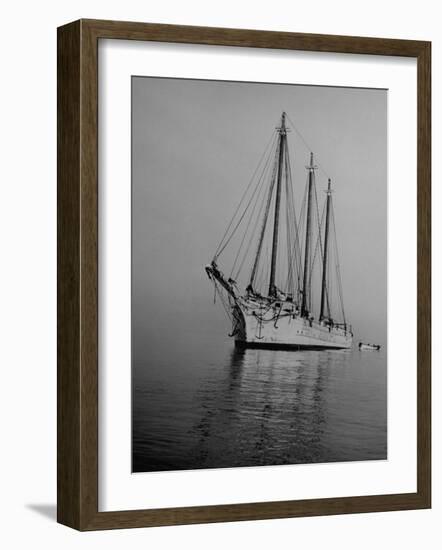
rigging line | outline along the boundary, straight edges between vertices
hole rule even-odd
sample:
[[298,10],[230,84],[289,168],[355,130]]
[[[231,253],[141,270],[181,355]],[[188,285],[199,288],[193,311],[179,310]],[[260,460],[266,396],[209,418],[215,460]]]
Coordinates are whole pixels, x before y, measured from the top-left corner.
[[263,290],[265,287],[266,275],[265,271],[268,263],[267,261],[268,253],[268,243],[266,240],[265,245],[265,249],[263,246],[264,261],[261,261],[258,267],[257,275],[255,278],[254,289],[261,294],[263,294]]
[[273,190],[275,185],[278,162],[279,145],[277,145],[275,153],[273,168],[267,201],[265,212],[262,225],[254,262],[250,278],[250,284],[253,286],[255,276],[256,272],[260,259],[263,241],[265,236],[265,232],[267,223],[273,194]]
[[338,264],[336,264],[337,277],[338,281],[338,290],[340,302],[340,306],[342,315],[342,317],[344,324],[346,324],[346,320],[342,292],[342,286],[341,277]]
[[[311,289],[312,281],[313,271],[316,259],[318,253],[318,249],[321,249],[321,230],[324,222],[325,212],[325,206],[324,206],[321,218],[319,221],[319,211],[317,207],[318,232],[318,235],[316,240],[314,252],[310,267],[309,278],[309,286]],[[321,252],[322,255],[322,249]]]
[[[288,185],[290,198],[288,199],[292,214],[293,220],[293,238],[294,254],[295,270],[295,274],[299,281],[300,266],[301,258],[301,252],[299,246],[299,238],[295,207],[294,205],[294,201],[293,184],[290,158],[288,152],[288,146],[286,142],[287,151],[286,152],[286,159],[288,175]],[[293,291],[293,297],[295,294],[295,289],[293,285],[292,293]]]
[[[330,270],[330,263],[329,261],[326,267],[327,270],[325,280],[325,291],[326,305],[328,314],[328,318],[331,318],[330,307],[330,297],[329,286],[331,286],[331,279],[329,274]],[[327,204],[328,203],[324,202],[321,218],[320,231],[320,235],[322,235],[322,228],[324,225],[326,213]],[[325,247],[325,241],[324,246],[323,248],[321,242],[322,271],[324,269]],[[322,287],[321,290],[322,293]]]
[[273,143],[276,137],[276,133],[273,131],[271,137],[259,161],[251,178],[231,219],[219,244],[216,250],[215,257],[219,256],[218,252],[224,241],[236,217],[244,201],[258,171],[267,152],[273,148]]
[[[324,219],[325,205],[320,219],[319,214],[319,208],[317,194],[315,178],[313,180],[313,184],[314,200],[316,208],[316,217],[318,226],[318,230],[317,245],[319,244],[319,248],[321,257],[321,262],[323,262],[323,256],[322,241],[321,232]],[[313,269],[315,257],[317,253],[317,250],[315,250],[315,255],[310,266],[310,280]],[[309,282],[311,285],[311,280]]]
[[[241,224],[250,206],[253,201],[257,191],[260,187],[262,182],[263,172],[261,172],[261,175],[257,182],[252,194],[239,219],[235,226],[232,230],[227,240],[225,240],[223,245],[221,249],[219,249],[216,255],[216,258],[221,255],[221,254],[232,239],[236,232],[238,228]],[[273,157],[272,149],[267,157],[266,163],[264,167],[264,173],[269,161]]]
[[[250,217],[247,228],[243,236],[240,247],[236,256],[234,265],[232,267],[231,276],[233,276],[234,280],[238,280],[246,259],[249,254],[252,242],[255,235],[257,226],[262,213],[264,202],[262,202],[257,215],[251,232],[241,260],[238,267],[236,273],[233,273],[240,255],[240,253],[246,238],[250,224],[252,220],[253,216]],[[254,206],[256,207],[257,202]]]
[[243,202],[249,190],[262,162],[268,151],[270,146],[270,151],[273,147],[273,143],[276,138],[277,133],[273,131],[265,149],[246,188],[237,207],[234,212],[234,213],[220,242],[219,243],[214,256],[216,258],[219,254],[219,250],[230,229],[237,214],[240,209]]
[[224,310],[229,320],[232,321],[233,317],[226,304],[224,295],[223,294],[218,287],[218,284],[215,280],[214,283],[215,291],[219,298],[222,304]]
[[[294,228],[296,228],[296,216],[294,211],[292,208],[291,196],[290,192],[292,188],[291,183],[290,166],[287,153],[286,155],[285,169],[286,173],[286,184],[285,188],[286,194],[286,222],[287,244],[287,260],[288,264],[287,267],[288,274],[286,284],[288,290],[294,297],[294,273],[293,264],[296,263],[296,250],[293,242],[294,234]],[[297,273],[297,267],[295,264],[295,269]]]
[[[238,250],[231,270],[230,276],[232,277],[234,271],[244,243],[248,230],[258,203],[259,198],[262,190],[264,186],[263,185],[266,180],[267,169],[269,165],[269,161],[271,157],[269,156],[267,160],[262,173],[258,181],[259,189],[258,193],[256,194],[256,198],[244,233]],[[237,276],[236,274],[235,279],[236,281]]]
[[251,246],[261,214],[263,209],[264,203],[264,201],[261,205],[258,215],[255,221],[254,226],[250,235],[247,246],[240,265],[235,276],[236,280],[239,276],[241,272],[248,254],[250,250]]
[[255,223],[248,242],[247,247],[240,265],[237,272],[236,278],[238,277],[241,272],[248,254],[251,248],[252,243],[261,216],[264,204],[264,201],[261,205],[260,210],[257,217],[256,218]]
[[[298,135],[302,141],[305,147],[308,152],[311,152],[315,149],[312,149],[296,126],[293,122],[288,114],[286,112],[286,115],[290,123],[293,127],[295,131]],[[317,166],[323,173],[326,177],[327,179],[330,177],[324,169],[321,164],[317,162],[317,157],[315,154],[315,161]]]
[[292,212],[294,224],[293,225],[294,242],[295,250],[295,255],[297,254],[299,256],[294,258],[299,262],[300,260],[299,238],[296,214],[294,197],[293,188],[293,183],[290,162],[288,163],[289,181],[290,203],[290,207]]
[[263,270],[264,268],[262,264],[259,268],[256,278],[255,288],[257,292],[258,291],[261,289],[261,284],[263,276]]
[[[285,210],[285,219],[286,237],[287,259],[287,275],[283,289],[286,294],[287,292],[288,294],[292,278],[291,280],[291,248],[290,246],[291,242],[290,235],[290,231],[289,208],[288,202],[286,199]],[[285,179],[284,191],[287,199],[288,192],[287,185],[287,179]]]
[[232,231],[229,237],[225,242],[222,247],[216,254],[214,258],[218,258],[225,249],[230,242],[239,226],[244,218],[247,211],[254,198],[259,186],[259,182],[258,182],[241,216],[239,220]]
[[[264,273],[265,262],[260,261],[255,274],[255,279],[253,283],[253,286],[256,291],[260,292],[262,283],[263,283]],[[266,249],[264,249],[264,256],[266,253]]]
[[[254,237],[255,237],[259,222],[261,218],[264,207],[268,200],[268,197],[266,201],[262,201],[262,202],[255,220],[252,231],[251,230],[250,236],[248,240],[246,249],[243,256],[242,260],[238,268],[235,278],[236,279],[238,278],[241,272],[243,267],[251,248]],[[254,266],[259,259],[255,256]],[[270,189],[270,200],[273,191]],[[266,208],[265,219],[267,215],[268,217],[268,212]],[[272,187],[272,178],[271,181],[270,187]],[[243,237],[246,237],[247,230]],[[253,283],[250,279],[250,284],[254,284]],[[253,274],[253,268],[252,271]],[[256,274],[256,268],[255,271]]]
[[258,290],[261,288],[261,284],[263,276],[264,264],[262,263],[263,264],[259,266],[256,278],[256,290]]
[[330,303],[333,307],[333,298],[334,294],[333,281],[331,270],[332,272],[331,265],[331,257],[330,260],[327,265],[327,274],[326,297],[326,301],[327,305],[328,317],[330,320],[332,317],[332,312]]
[[266,259],[267,261],[265,263],[265,274],[264,278],[263,285],[267,286],[267,284],[269,281],[270,275],[269,270],[270,272],[270,259],[269,244],[267,241],[266,254]]
[[[236,280],[239,276],[243,267],[246,259],[251,248],[252,242],[254,238],[259,221],[261,217],[265,202],[264,200],[261,204],[258,214],[256,217],[253,228],[250,234],[248,241],[242,260],[235,276]],[[246,236],[247,230],[244,236]],[[256,202],[255,205],[256,207]]]
[[[315,198],[316,210],[318,225],[318,235],[320,248],[321,260],[322,264],[323,262],[323,256],[322,237],[321,232],[323,221],[324,221],[322,217],[320,222],[319,215],[319,209],[317,193],[316,182],[314,179],[314,190]],[[324,207],[325,209],[325,204]]]
[[341,274],[340,269],[338,249],[337,240],[335,218],[334,213],[333,202],[331,202],[332,223],[333,227],[334,234],[335,256],[336,271],[337,273],[338,289],[340,301],[341,310],[344,324],[346,324],[343,296]]
[[292,253],[291,233],[290,224],[290,208],[288,198],[289,193],[288,188],[288,181],[286,176],[285,194],[286,192],[286,228],[287,262],[287,276],[285,288],[286,292],[290,293],[292,289],[293,283],[293,276]]
[[333,294],[333,289],[332,278],[330,273],[331,269],[330,267],[331,261],[331,254],[329,249],[328,255],[329,253],[329,261],[327,262],[326,271],[325,297],[325,301],[327,310],[327,316],[330,320],[332,317],[330,304],[332,304]]
[[[328,262],[326,267],[327,271],[326,273],[325,290],[326,302],[328,317],[330,319],[332,319],[332,314],[331,307],[333,296],[333,280],[331,276],[331,271],[330,262]],[[328,249],[327,254],[331,253],[330,252],[330,246],[327,242]],[[325,242],[324,245],[324,258],[326,253],[325,250]]]
[[285,143],[285,159],[284,166],[285,180],[285,184],[284,188],[286,201],[285,200],[286,226],[286,236],[287,258],[287,276],[284,289],[285,292],[289,294],[292,289],[293,285],[293,269],[292,260],[291,231],[290,214],[289,187],[288,170],[287,165],[288,151]]
[[[304,230],[306,218],[307,201],[308,191],[308,175],[307,178],[307,183],[305,186],[303,199],[301,207],[300,216],[298,223],[298,234],[301,227],[301,233],[302,237],[300,245],[302,251],[305,247],[306,241],[306,230]],[[299,276],[298,285],[300,296],[302,299],[301,293],[304,289],[302,288],[301,281],[303,278],[305,265],[300,264],[300,272]]]
[[[317,196],[316,181],[315,174],[313,174],[312,180],[312,184],[313,198],[316,208],[316,218],[318,226],[318,234],[314,250],[309,266],[309,273],[308,280],[309,290],[312,286],[312,281],[313,271],[316,259],[318,248],[319,247],[322,262],[322,250],[321,227],[324,220],[319,218],[319,209]],[[312,291],[309,294],[309,310],[312,311]],[[313,219],[312,222],[313,225]]]
[[268,263],[267,259],[269,255],[269,245],[267,241],[265,248],[265,256],[266,260],[265,262],[261,262],[259,275],[258,278],[256,285],[257,290],[262,291],[262,289],[266,286],[265,284],[267,279],[266,268],[268,271]]

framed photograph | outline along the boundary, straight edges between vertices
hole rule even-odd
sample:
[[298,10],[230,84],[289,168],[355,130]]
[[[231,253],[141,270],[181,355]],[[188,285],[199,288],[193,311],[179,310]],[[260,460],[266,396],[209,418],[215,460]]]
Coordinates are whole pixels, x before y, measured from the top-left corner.
[[91,20],[80,20],[58,28],[58,522],[80,530],[90,530],[429,508],[431,504],[430,339],[430,282],[431,46],[429,42]]

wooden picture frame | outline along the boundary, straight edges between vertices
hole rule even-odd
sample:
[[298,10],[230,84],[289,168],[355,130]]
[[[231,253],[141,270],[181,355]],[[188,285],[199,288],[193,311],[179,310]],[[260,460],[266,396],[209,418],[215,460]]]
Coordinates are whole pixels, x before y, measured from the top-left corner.
[[[58,28],[58,461],[58,522],[79,530],[91,530],[216,522],[429,508],[431,504],[431,402],[430,362],[431,328],[430,232],[431,126],[431,46],[430,42],[371,38],[337,36],[93,20],[80,20]],[[418,139],[417,148],[418,160],[417,183],[418,232],[417,255],[418,277],[417,436],[417,493],[411,493],[222,505],[106,512],[98,512],[98,185],[98,41],[102,38],[290,50],[413,57],[417,59],[418,75]]]

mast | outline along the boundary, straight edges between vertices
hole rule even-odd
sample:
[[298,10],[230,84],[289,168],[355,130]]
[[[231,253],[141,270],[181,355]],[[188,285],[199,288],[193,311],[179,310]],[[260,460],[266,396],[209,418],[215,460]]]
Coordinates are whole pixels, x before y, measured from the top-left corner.
[[276,296],[275,276],[276,272],[276,266],[278,242],[279,224],[279,219],[281,195],[281,184],[283,168],[283,161],[285,145],[286,133],[285,118],[287,113],[283,112],[281,118],[281,125],[278,129],[279,136],[279,156],[278,167],[277,184],[275,206],[273,236],[272,248],[271,265],[269,287],[269,296]]
[[309,171],[308,182],[307,211],[306,220],[306,227],[305,250],[304,260],[303,279],[302,296],[301,315],[305,317],[309,313],[308,308],[310,293],[309,285],[310,275],[309,271],[310,255],[310,251],[312,212],[312,207],[314,176],[315,167],[313,163],[313,152],[310,155],[310,165],[306,167]]
[[329,230],[330,215],[331,199],[331,181],[332,180],[328,179],[328,187],[326,192],[327,196],[326,201],[326,213],[325,226],[324,249],[323,263],[322,282],[321,296],[320,315],[319,319],[322,320],[324,317],[324,311],[326,301],[327,303],[327,307],[328,317],[330,317],[330,311],[327,287],[327,270],[328,252]]

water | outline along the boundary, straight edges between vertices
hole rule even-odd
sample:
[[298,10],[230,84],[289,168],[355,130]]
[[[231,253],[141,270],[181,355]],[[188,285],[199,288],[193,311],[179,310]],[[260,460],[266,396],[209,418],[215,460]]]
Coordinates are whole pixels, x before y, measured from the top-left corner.
[[189,334],[172,346],[165,343],[155,346],[148,361],[138,361],[133,367],[133,472],[311,463],[387,459],[387,373],[385,352],[333,351],[313,351],[235,350],[232,340],[225,340],[217,335],[199,340]]

